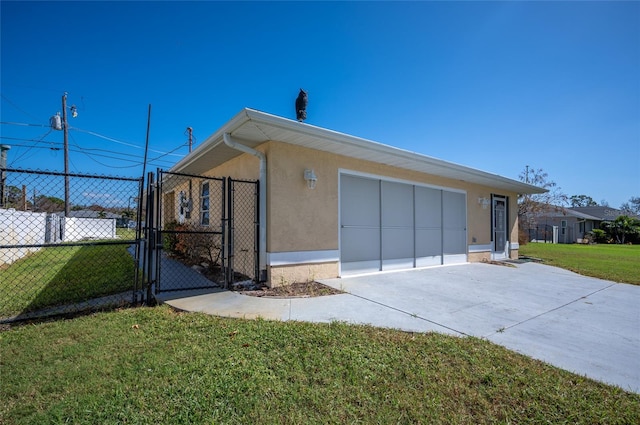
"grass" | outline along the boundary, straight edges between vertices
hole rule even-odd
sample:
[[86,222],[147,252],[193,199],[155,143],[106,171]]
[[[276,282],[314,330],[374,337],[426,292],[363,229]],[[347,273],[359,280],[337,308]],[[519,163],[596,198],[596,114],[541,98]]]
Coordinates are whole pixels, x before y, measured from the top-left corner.
[[619,282],[640,285],[640,245],[602,245],[558,244],[529,243],[520,247],[520,254],[541,259],[547,264],[570,270],[583,275]]
[[0,317],[6,317],[22,312],[31,311],[50,306],[87,300],[102,295],[115,293],[132,289],[134,278],[134,262],[125,245],[101,245],[71,246],[59,245],[57,246],[44,248],[0,269]]
[[547,365],[477,338],[460,338],[436,334],[414,334],[363,326],[217,318],[197,313],[178,313],[165,306],[96,314],[71,320],[20,326],[0,333],[2,380],[0,388],[0,423],[13,424],[95,423],[178,424],[218,423],[289,424],[330,423],[440,423],[463,424],[515,423],[630,424],[640,422],[640,395],[632,394]]

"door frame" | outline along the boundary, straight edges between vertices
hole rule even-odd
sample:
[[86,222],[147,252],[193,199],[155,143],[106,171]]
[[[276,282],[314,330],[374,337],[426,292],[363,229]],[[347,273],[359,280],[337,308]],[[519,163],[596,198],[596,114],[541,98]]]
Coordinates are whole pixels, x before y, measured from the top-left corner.
[[[509,259],[509,237],[508,196],[491,194],[491,230],[492,240],[491,259],[496,260]],[[496,214],[498,203],[502,203],[504,206],[503,214]],[[499,230],[498,220],[502,221],[503,230]]]

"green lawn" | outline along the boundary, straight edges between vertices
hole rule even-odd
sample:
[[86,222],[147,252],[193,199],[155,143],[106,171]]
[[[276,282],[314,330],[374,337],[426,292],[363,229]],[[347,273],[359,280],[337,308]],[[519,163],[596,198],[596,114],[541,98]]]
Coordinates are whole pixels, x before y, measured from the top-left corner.
[[32,311],[50,306],[86,300],[99,296],[133,289],[134,273],[134,260],[128,252],[126,245],[103,245],[71,246],[59,245],[57,246],[44,248],[11,264],[0,267],[0,317],[6,317],[22,312]]
[[547,264],[567,269],[583,275],[614,281],[640,285],[640,245],[612,245],[600,244],[594,245],[529,243],[520,247],[520,254],[541,259]]
[[480,339],[454,337],[437,334],[415,334],[363,326],[227,319],[196,313],[177,313],[165,306],[100,313],[70,320],[20,326],[0,333],[0,364],[3,379],[0,388],[0,424],[100,423],[173,424],[250,424],[371,423],[478,424],[507,423],[635,424],[640,422],[640,396],[566,372]]

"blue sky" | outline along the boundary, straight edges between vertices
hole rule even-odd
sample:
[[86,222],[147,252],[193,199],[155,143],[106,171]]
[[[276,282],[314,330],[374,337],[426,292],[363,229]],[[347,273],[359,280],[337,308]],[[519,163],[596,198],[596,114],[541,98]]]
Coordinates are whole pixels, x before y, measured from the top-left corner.
[[[615,207],[640,194],[640,2],[330,2],[322,3],[300,2],[1,2],[1,122],[47,125],[50,116],[61,110],[61,95],[68,91],[68,103],[78,106],[78,117],[70,120],[71,171],[133,176],[140,175],[149,103],[152,107],[149,158],[168,153],[147,168],[167,167],[187,153],[185,129],[192,126],[197,143],[204,140],[245,106],[295,120],[294,101],[300,86],[309,92],[308,123],[517,179],[526,166],[543,169],[568,195],[584,194]],[[63,170],[62,133],[44,127],[1,124],[1,142],[13,146],[9,153],[10,167]]]

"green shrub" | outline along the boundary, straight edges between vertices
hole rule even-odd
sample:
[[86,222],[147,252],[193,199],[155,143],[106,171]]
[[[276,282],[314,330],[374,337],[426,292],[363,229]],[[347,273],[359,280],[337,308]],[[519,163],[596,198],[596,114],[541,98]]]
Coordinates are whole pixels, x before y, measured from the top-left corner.
[[599,243],[610,243],[610,239],[606,232],[604,230],[600,229],[594,229],[588,234],[590,234],[594,241],[594,242]]
[[169,232],[163,234],[163,248],[165,252],[173,254],[177,253],[176,249],[178,242],[177,234],[172,232],[177,230],[180,224],[175,221],[171,221],[173,222],[168,223],[164,226],[164,230]]

